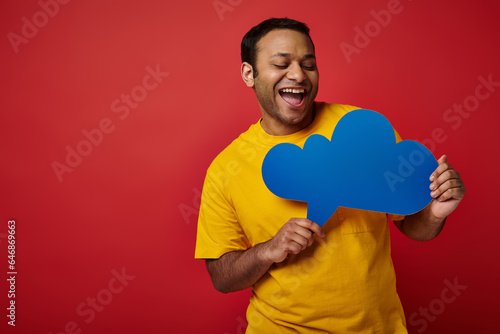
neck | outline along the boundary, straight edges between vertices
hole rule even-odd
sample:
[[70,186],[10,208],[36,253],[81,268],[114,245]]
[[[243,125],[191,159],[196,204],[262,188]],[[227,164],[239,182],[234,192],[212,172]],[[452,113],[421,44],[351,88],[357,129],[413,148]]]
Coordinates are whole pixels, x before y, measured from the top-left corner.
[[275,136],[282,136],[289,135],[302,130],[306,128],[314,121],[316,114],[316,104],[314,103],[312,107],[310,112],[308,112],[305,118],[299,122],[295,124],[291,124],[284,122],[281,120],[270,116],[263,113],[263,117],[261,120],[261,125],[263,129],[267,134]]

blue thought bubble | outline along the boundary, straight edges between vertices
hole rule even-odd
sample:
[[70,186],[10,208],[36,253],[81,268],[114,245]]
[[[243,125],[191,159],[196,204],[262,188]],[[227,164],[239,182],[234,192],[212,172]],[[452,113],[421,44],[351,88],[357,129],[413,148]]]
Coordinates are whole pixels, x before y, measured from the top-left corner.
[[432,153],[424,145],[408,139],[397,143],[395,133],[389,121],[379,113],[364,109],[358,109],[348,113],[341,118],[334,130],[331,141],[319,134],[311,135],[306,141],[303,148],[289,143],[278,144],[269,150],[263,162],[262,169],[263,180],[270,191],[279,197],[308,203],[307,218],[322,226],[332,215],[339,206],[358,209],[403,215],[412,214],[421,210],[432,200],[429,187],[430,183],[429,178],[438,165]]

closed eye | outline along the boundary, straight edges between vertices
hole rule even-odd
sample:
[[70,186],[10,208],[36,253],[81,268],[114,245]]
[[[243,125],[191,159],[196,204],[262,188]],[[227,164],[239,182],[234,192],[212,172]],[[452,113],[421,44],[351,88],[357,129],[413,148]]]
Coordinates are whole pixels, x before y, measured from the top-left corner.
[[316,66],[303,66],[303,68],[309,71],[312,71],[316,69]]

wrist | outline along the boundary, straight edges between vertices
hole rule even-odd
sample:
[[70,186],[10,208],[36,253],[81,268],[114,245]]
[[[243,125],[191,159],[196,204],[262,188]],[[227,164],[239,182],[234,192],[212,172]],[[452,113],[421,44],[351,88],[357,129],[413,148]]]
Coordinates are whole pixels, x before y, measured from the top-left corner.
[[441,225],[445,222],[446,218],[446,216],[442,217],[435,215],[431,209],[430,210],[430,206],[428,206],[426,212],[426,214],[424,220],[428,225],[437,226]]
[[436,215],[431,211],[433,210],[429,210],[428,218],[427,221],[432,224],[437,225],[441,224],[446,220],[446,216],[442,217]]
[[410,216],[414,216],[423,223],[431,225],[437,225],[442,223],[446,218],[446,216],[442,217],[439,216],[434,213],[433,208],[433,203],[431,202],[423,209],[417,213]]
[[271,256],[271,253],[268,246],[269,241],[262,243],[255,246],[254,246],[256,254],[255,254],[259,262],[263,263],[262,264],[271,266],[274,262],[274,261]]

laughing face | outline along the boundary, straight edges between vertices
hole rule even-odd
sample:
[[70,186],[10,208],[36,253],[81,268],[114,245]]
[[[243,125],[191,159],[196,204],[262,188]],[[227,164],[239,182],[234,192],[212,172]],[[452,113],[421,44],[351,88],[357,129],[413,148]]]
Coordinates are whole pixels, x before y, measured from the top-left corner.
[[[267,133],[274,135],[287,135],[301,130],[306,127],[313,121],[314,115],[313,107],[315,98],[317,94],[319,74],[317,69],[313,45],[307,36],[303,33],[287,29],[279,29],[271,31],[258,41],[255,69],[248,63],[242,63],[242,76],[247,85],[254,88],[262,114],[262,126]],[[255,70],[259,72],[254,79],[253,74]]]

